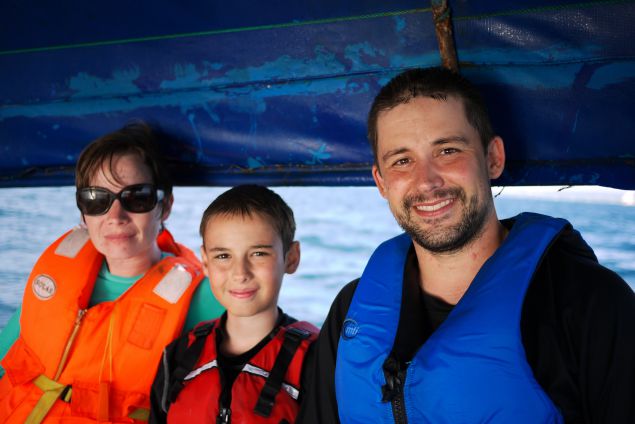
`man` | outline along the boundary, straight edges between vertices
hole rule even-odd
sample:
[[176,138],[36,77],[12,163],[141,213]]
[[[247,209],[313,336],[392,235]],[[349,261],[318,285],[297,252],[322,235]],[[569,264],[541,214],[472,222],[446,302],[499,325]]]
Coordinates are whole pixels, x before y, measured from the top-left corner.
[[498,221],[489,183],[501,175],[505,161],[504,141],[493,132],[482,98],[466,79],[446,69],[414,69],[396,76],[378,94],[369,113],[368,132],[375,159],[373,178],[405,234],[383,243],[372,256],[361,278],[348,284],[335,299],[316,345],[316,359],[299,422],[496,423],[545,423],[558,422],[635,423],[635,294],[618,275],[598,264],[593,251],[567,221],[534,214],[523,214],[511,219]]

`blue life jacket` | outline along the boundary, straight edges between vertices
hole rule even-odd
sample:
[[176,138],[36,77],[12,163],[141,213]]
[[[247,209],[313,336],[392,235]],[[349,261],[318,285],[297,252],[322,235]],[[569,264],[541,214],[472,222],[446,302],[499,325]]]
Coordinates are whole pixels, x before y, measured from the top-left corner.
[[[484,264],[464,295],[445,320],[416,353],[407,369],[403,391],[406,415],[410,423],[562,423],[562,416],[535,379],[526,358],[520,328],[521,315],[526,290],[544,253],[568,222],[537,214],[525,213],[518,216],[505,241]],[[382,365],[393,348],[399,320],[405,262],[412,240],[406,233],[381,244],[371,257],[354,294],[341,334],[338,347],[335,380],[339,416],[342,423],[394,422],[391,402],[382,402],[382,388],[386,383]]]

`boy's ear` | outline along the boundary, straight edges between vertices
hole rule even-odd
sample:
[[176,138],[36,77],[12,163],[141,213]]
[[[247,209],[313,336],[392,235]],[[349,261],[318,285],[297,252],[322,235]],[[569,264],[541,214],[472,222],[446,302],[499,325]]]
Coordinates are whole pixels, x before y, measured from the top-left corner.
[[201,255],[201,259],[203,266],[203,271],[205,276],[209,277],[207,269],[208,264],[208,260],[204,245],[203,244],[200,248]]
[[299,241],[293,241],[290,246],[285,256],[285,273],[289,274],[293,274],[297,269],[299,265],[300,259],[300,245]]

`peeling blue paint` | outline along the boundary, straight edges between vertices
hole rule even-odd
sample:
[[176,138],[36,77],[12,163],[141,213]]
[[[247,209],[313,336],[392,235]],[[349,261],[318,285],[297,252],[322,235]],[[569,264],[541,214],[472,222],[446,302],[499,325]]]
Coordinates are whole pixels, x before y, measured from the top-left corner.
[[213,123],[218,124],[220,123],[220,118],[217,114],[213,112],[209,104],[205,103],[203,103],[202,107],[210,118]]
[[58,130],[60,128],[60,124],[54,124],[53,126],[52,124],[52,129],[54,130]]
[[196,162],[200,162],[204,157],[202,149],[202,143],[199,131],[195,123],[195,114],[190,112],[187,116],[189,122],[193,130],[196,142]]
[[318,45],[314,49],[314,57],[302,58],[294,58],[287,55],[283,55],[273,61],[266,62],[258,66],[254,66],[232,70],[226,73],[223,82],[252,81],[274,81],[280,79],[282,75],[289,79],[302,78],[306,78],[312,75],[325,75],[340,74],[346,72],[346,66],[337,60],[334,52],[330,51],[327,47]]
[[265,166],[265,164],[260,157],[249,157],[247,160],[247,167],[250,169],[254,169],[259,168]]
[[224,65],[221,63],[215,63],[207,61],[203,61],[204,66],[209,69],[217,71],[222,69],[225,65]]
[[319,163],[321,164],[323,159],[325,160],[331,157],[331,154],[326,152],[327,145],[324,142],[316,151],[309,149],[309,151],[312,155],[312,159],[305,161],[305,164],[310,165],[314,165]]
[[399,16],[395,16],[394,18],[395,24],[395,30],[397,33],[401,32],[405,29],[406,25],[406,21],[403,17]]
[[385,52],[382,50],[374,48],[370,43],[366,42],[362,43],[359,43],[346,46],[344,55],[351,63],[351,71],[374,69],[380,68],[380,64],[374,63],[368,64],[369,61],[364,59],[364,56],[370,57],[385,56]]
[[70,78],[68,87],[75,92],[71,97],[75,98],[121,95],[132,95],[141,93],[141,90],[132,82],[140,76],[139,68],[126,69],[114,70],[112,79],[104,79],[82,72],[79,73],[75,76]]
[[165,80],[161,82],[160,87],[162,89],[182,89],[200,85],[201,79],[208,74],[205,72],[202,74],[198,72],[193,64],[189,63],[185,64],[174,64],[174,72],[175,80]]

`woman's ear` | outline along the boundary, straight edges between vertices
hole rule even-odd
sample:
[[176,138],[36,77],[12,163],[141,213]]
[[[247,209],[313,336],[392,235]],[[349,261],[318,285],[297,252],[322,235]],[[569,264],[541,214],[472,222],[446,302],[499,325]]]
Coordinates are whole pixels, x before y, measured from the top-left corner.
[[166,221],[169,216],[170,215],[174,199],[174,198],[173,194],[170,194],[170,196],[162,201],[161,221]]

